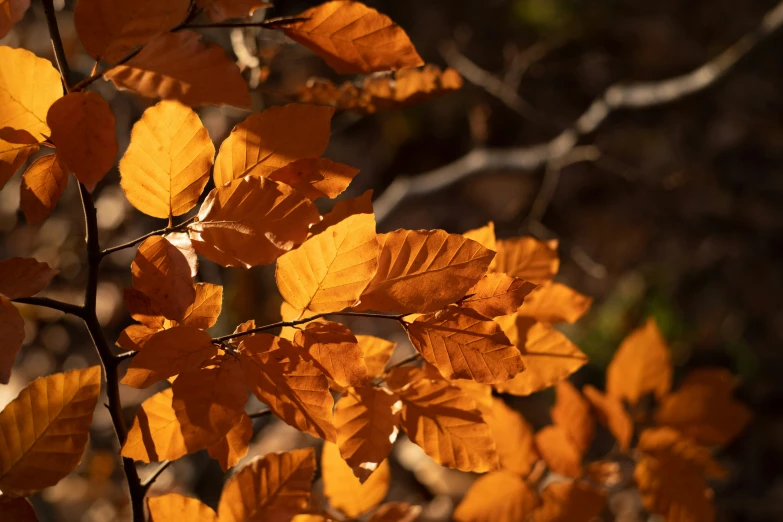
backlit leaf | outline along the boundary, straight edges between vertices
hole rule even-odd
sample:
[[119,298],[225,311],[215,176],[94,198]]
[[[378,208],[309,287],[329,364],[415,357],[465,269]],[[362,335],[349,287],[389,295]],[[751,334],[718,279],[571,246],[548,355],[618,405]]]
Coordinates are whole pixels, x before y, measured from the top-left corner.
[[329,321],[310,323],[296,333],[294,342],[306,351],[313,360],[318,368],[328,377],[341,386],[366,386],[371,382],[363,357],[363,353],[357,339],[349,329],[341,324]]
[[250,107],[251,101],[248,86],[235,63],[226,54],[222,47],[208,42],[203,42],[201,34],[188,30],[183,30],[175,33],[160,33],[153,37],[141,51],[131,60],[108,71],[105,76],[121,89],[129,89],[145,97],[177,100],[188,106],[217,105],[232,105],[238,107]]
[[196,0],[196,5],[204,10],[211,20],[215,22],[222,22],[229,19],[236,18],[242,18],[250,16],[258,9],[272,7],[271,3],[260,0]]
[[160,328],[152,328],[142,324],[132,324],[123,330],[117,340],[116,345],[126,350],[140,351],[153,336],[161,330]]
[[24,173],[21,186],[20,207],[31,225],[41,222],[51,214],[65,189],[68,181],[68,173],[62,166],[56,154],[50,154],[35,160]]
[[504,240],[497,240],[496,245],[497,254],[493,260],[492,271],[502,273],[529,281],[538,284],[551,280],[558,271],[560,262],[557,250],[558,246],[558,240],[540,241],[530,237],[521,237]]
[[497,252],[497,242],[495,232],[494,224],[491,220],[485,226],[467,231],[461,235],[477,242],[486,248],[493,251]]
[[191,240],[197,252],[220,265],[248,267],[272,263],[281,255],[295,247],[305,239],[310,225],[319,221],[320,217],[314,204],[286,185],[255,176],[247,176],[212,190],[200,207],[198,221],[188,227]]
[[349,517],[355,518],[375,507],[383,501],[389,489],[390,481],[390,471],[388,461],[383,460],[378,468],[365,482],[361,483],[352,471],[350,466],[343,460],[337,444],[326,442],[323,447],[321,459],[321,473],[324,486],[324,494],[332,507],[340,511]]
[[71,93],[55,101],[50,108],[47,115],[47,124],[51,130],[51,140],[57,147],[57,156],[60,162],[72,172],[80,182],[86,185],[95,185],[104,177],[114,164],[118,149],[118,145],[115,130],[115,117],[108,103],[99,95],[91,91]]
[[280,521],[289,520],[306,506],[310,497],[311,482],[315,471],[315,457],[312,447],[283,453],[272,453],[254,461],[234,475],[225,485],[218,508],[220,522]]
[[215,185],[219,187],[235,179],[242,178],[249,174],[265,177],[299,159],[320,157],[326,149],[330,135],[330,123],[334,110],[329,108],[300,104],[290,104],[283,106],[272,107],[260,113],[253,114],[236,126],[222,144],[215,163],[214,176]]
[[691,462],[678,456],[670,454],[661,454],[655,455],[643,454],[637,463],[634,472],[634,479],[642,497],[642,503],[649,512],[662,515],[666,520],[702,522],[712,522],[715,518],[715,509],[713,503],[713,494],[699,468]]
[[355,74],[420,66],[424,63],[402,28],[395,24],[386,16],[358,2],[337,0],[325,3],[301,13],[299,17],[308,19],[286,25],[284,30],[287,36],[310,49],[324,59],[328,65],[341,74]]
[[179,324],[201,329],[206,329],[215,325],[222,310],[223,286],[207,283],[195,283],[195,298],[191,305],[187,308]]
[[490,399],[491,405],[489,411],[483,411],[483,418],[490,428],[497,451],[501,469],[508,470],[522,476],[527,476],[532,470],[534,465],[540,458],[535,447],[533,429],[518,412],[510,408],[502,399],[495,397]]
[[[0,191],[15,173],[22,166],[29,156],[39,150],[39,146],[36,140],[29,132],[22,130],[16,130],[9,127],[0,128]],[[2,87],[0,84],[0,97],[3,97]]]
[[338,163],[326,158],[307,158],[294,161],[283,167],[274,171],[269,175],[270,179],[284,183],[294,188],[310,199],[315,200],[322,197],[334,198],[344,192],[354,177],[358,174],[359,170],[344,164]]
[[592,298],[587,297],[560,283],[547,282],[538,286],[527,295],[518,311],[518,315],[531,317],[538,321],[550,324],[565,322],[572,324],[582,316],[588,310],[592,303]]
[[308,239],[298,248],[280,257],[277,262],[276,279],[281,295],[296,310],[308,310],[316,313],[338,311],[355,304],[377,269],[378,244],[375,233],[375,220],[373,214],[358,214],[349,217],[319,234]]
[[25,337],[24,324],[24,320],[15,305],[4,295],[0,294],[0,337],[3,341],[2,349],[0,347],[0,384],[8,384],[12,370],[17,355],[22,346]]
[[216,513],[209,507],[196,498],[188,497],[175,493],[170,493],[165,495],[147,498],[151,522],[178,522],[184,520],[199,522],[219,522]]
[[341,201],[336,203],[331,212],[323,216],[322,221],[313,225],[310,230],[310,236],[318,234],[330,227],[339,223],[356,214],[374,214],[372,203],[372,190],[368,190],[360,196],[356,198]]
[[234,466],[248,453],[248,444],[253,435],[253,427],[251,418],[247,415],[243,414],[238,422],[217,443],[210,445],[207,449],[210,456],[219,462],[221,468],[225,471]]
[[28,499],[22,497],[14,498],[3,495],[0,499],[0,516],[3,520],[7,520],[15,522],[39,522],[35,511]]
[[582,452],[570,439],[568,433],[563,427],[556,425],[548,425],[536,433],[535,438],[536,446],[538,451],[550,470],[554,472],[568,477],[577,478],[582,475]]
[[33,296],[43,290],[50,280],[59,273],[59,270],[50,268],[48,264],[31,258],[15,257],[0,261],[0,293],[11,299]]
[[4,38],[10,31],[16,23],[23,19],[25,13],[30,6],[30,0],[8,0],[0,4],[0,38]]
[[395,347],[396,343],[377,337],[366,335],[355,335],[362,350],[364,359],[371,378],[376,378],[380,376],[391,357]]
[[563,380],[556,384],[556,403],[550,411],[553,423],[563,428],[571,442],[583,453],[589,448],[593,439],[595,426],[591,413],[590,404],[568,380]]
[[529,294],[536,288],[534,284],[505,274],[494,273],[486,275],[467,292],[468,297],[460,302],[461,306],[473,309],[485,317],[490,318],[512,314],[530,298]]
[[481,476],[474,482],[454,512],[454,520],[458,522],[515,522],[527,520],[540,502],[537,492],[519,476],[509,471],[502,470]]
[[463,297],[468,290],[479,281],[486,271],[495,253],[460,235],[449,234],[442,230],[419,231],[401,230],[377,236],[381,249],[377,273],[362,295],[358,310],[374,309],[379,311],[403,313],[436,311]]
[[153,236],[144,241],[139,247],[131,267],[134,287],[149,297],[154,307],[164,316],[170,319],[178,320],[182,318],[190,305],[194,302],[196,295],[191,276],[191,268],[185,256],[167,240],[160,236]]
[[710,450],[697,444],[674,429],[667,427],[652,427],[644,430],[641,434],[637,445],[638,449],[650,455],[657,456],[667,456],[672,455],[690,462],[699,468],[705,475],[715,478],[724,478],[727,474],[726,469],[716,462],[712,456]]
[[151,216],[165,219],[184,214],[194,207],[207,183],[215,152],[214,146],[198,115],[191,109],[176,101],[162,101],[144,111],[140,120],[134,124],[128,148],[120,161],[121,185],[130,203],[139,210]]
[[556,482],[546,487],[541,494],[542,505],[534,513],[533,522],[590,522],[602,512],[606,504],[606,498],[603,494],[587,485],[577,482]]
[[634,426],[633,421],[626,409],[621,400],[615,397],[604,394],[590,385],[585,385],[582,391],[585,397],[591,404],[598,420],[607,427],[617,441],[621,450],[625,451],[629,448],[634,431]]
[[100,393],[101,367],[95,366],[85,369],[55,374],[37,379],[28,385],[0,414],[0,432],[4,434],[0,441],[0,488],[6,496],[25,496],[55,484],[76,468],[80,461],[87,443],[94,410]]

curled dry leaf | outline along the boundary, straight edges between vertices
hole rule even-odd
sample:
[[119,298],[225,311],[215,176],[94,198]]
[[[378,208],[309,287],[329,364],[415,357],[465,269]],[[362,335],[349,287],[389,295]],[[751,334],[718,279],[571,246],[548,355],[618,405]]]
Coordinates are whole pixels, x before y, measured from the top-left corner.
[[48,264],[32,258],[25,258],[15,257],[0,261],[0,293],[10,299],[33,296],[43,290],[50,280],[59,273],[59,270],[50,268]]
[[355,476],[350,466],[343,460],[340,450],[336,444],[328,442],[323,445],[321,460],[321,473],[324,486],[324,494],[332,507],[340,511],[349,517],[356,518],[372,509],[381,503],[386,496],[390,485],[390,470],[388,461],[383,460],[373,474],[363,483]]
[[68,172],[64,170],[56,154],[50,154],[35,160],[24,173],[21,186],[20,201],[20,207],[31,225],[37,224],[49,217],[67,186],[68,178]]
[[335,312],[354,305],[373,276],[378,266],[377,258],[379,250],[375,232],[375,220],[373,214],[358,214],[349,217],[319,234],[309,238],[298,248],[280,257],[277,262],[276,279],[281,295],[294,309],[315,312]]
[[512,314],[527,301],[531,292],[536,288],[535,284],[500,273],[492,273],[486,275],[467,292],[467,297],[460,302],[461,306],[473,309],[483,316],[490,318]]
[[572,324],[588,311],[592,303],[592,298],[585,296],[563,284],[551,282],[547,282],[540,285],[529,293],[517,312],[519,316],[531,317],[538,321],[550,324],[565,322]]
[[[0,191],[15,173],[22,166],[29,156],[39,150],[39,145],[35,138],[28,132],[23,130],[16,130],[9,127],[0,128]],[[2,87],[0,84],[0,100],[3,96]],[[2,74],[2,69],[0,69],[0,74]],[[2,50],[0,47],[0,54]]]
[[326,149],[330,135],[330,123],[334,110],[330,108],[299,104],[290,104],[283,106],[272,107],[260,113],[253,114],[234,128],[229,136],[222,143],[215,163],[214,174],[215,185],[219,187],[233,180],[250,175],[265,177],[299,159],[320,157]]
[[592,386],[586,384],[582,391],[586,399],[590,402],[598,420],[605,425],[617,441],[621,450],[628,451],[634,432],[634,425],[633,420],[620,399],[604,394]]
[[482,475],[473,483],[454,512],[454,521],[459,522],[515,522],[527,520],[540,502],[537,492],[526,483],[523,478],[510,471],[503,470]]
[[7,496],[27,496],[37,491],[54,485],[76,468],[80,461],[88,440],[94,411],[100,391],[101,368],[97,366],[86,369],[54,374],[37,379],[22,390],[17,398],[10,402],[0,414],[0,431],[4,435],[0,442],[0,489]]
[[139,247],[131,267],[134,287],[149,297],[153,307],[167,318],[175,320],[182,319],[188,308],[195,301],[196,295],[195,288],[192,281],[190,264],[183,254],[166,239],[160,236],[154,236],[145,240]]
[[207,131],[198,116],[193,110],[177,101],[164,100],[145,110],[140,120],[135,123],[131,132],[130,143],[119,164],[122,187],[130,203],[141,212],[151,216],[166,219],[184,214],[194,207],[208,181],[215,153],[215,149]]
[[591,414],[590,404],[569,381],[564,380],[556,384],[556,403],[550,411],[554,424],[563,428],[569,439],[580,452],[584,454],[592,442],[594,434],[594,420]]
[[533,522],[590,522],[602,512],[606,504],[606,499],[604,494],[582,483],[576,482],[556,482],[546,487],[541,494],[542,505],[536,509],[533,515]]
[[372,190],[367,190],[360,197],[337,202],[330,212],[323,217],[322,221],[313,225],[310,230],[310,237],[319,234],[328,228],[341,222],[351,216],[358,214],[374,214],[372,203]]
[[510,471],[524,477],[529,475],[539,458],[535,445],[533,429],[519,413],[507,406],[503,400],[497,397],[491,397],[489,411],[482,411],[484,419],[489,426],[496,446],[501,469]]
[[315,200],[322,197],[335,198],[346,190],[353,178],[358,174],[359,170],[344,164],[338,163],[326,158],[306,158],[294,161],[283,167],[274,171],[269,175],[270,179],[284,183],[297,190],[311,200]]
[[461,298],[486,272],[495,253],[460,235],[450,234],[442,230],[417,231],[400,229],[394,232],[378,235],[381,251],[378,262],[378,270],[361,297],[357,310],[372,309],[385,312],[407,313],[416,312],[422,313],[436,311]]
[[238,463],[241,459],[247,455],[249,442],[253,435],[253,429],[252,420],[248,415],[243,413],[239,421],[217,442],[209,446],[207,450],[210,456],[214,459],[218,461],[224,472]]
[[3,339],[3,345],[0,349],[0,384],[8,384],[16,357],[23,344],[25,336],[24,325],[24,320],[15,305],[4,295],[0,294],[0,339]]
[[99,94],[89,91],[71,93],[59,99],[52,104],[47,114],[47,124],[51,130],[51,140],[57,147],[57,157],[76,177],[84,185],[92,186],[99,182],[113,166],[118,150],[118,145],[115,130],[115,117],[108,103]]
[[583,475],[582,464],[582,453],[571,439],[565,428],[557,425],[548,425],[536,433],[535,438],[537,450],[551,471],[567,477],[578,478]]
[[214,189],[203,202],[198,215],[198,221],[188,227],[188,231],[194,247],[198,253],[223,266],[240,266],[245,268],[274,262],[278,257],[299,244],[307,237],[309,226],[319,221],[320,217],[313,203],[288,186],[261,177],[247,176]]
[[558,244],[557,240],[539,241],[529,236],[505,240],[496,240],[496,254],[491,267],[491,271],[502,273],[529,281],[538,284],[551,280],[558,271],[560,263],[557,250]]
[[363,357],[363,353],[357,339],[349,329],[341,324],[329,321],[315,322],[307,324],[305,328],[296,332],[294,343],[304,349],[320,370],[328,377],[341,386],[351,386],[360,387],[369,385],[371,380]]
[[280,520],[289,520],[306,506],[310,497],[311,482],[315,471],[315,456],[312,447],[283,453],[271,453],[256,459],[237,473],[226,483],[221,496],[218,508],[220,522],[245,522],[253,520],[275,521]]
[[394,23],[386,16],[359,2],[336,0],[319,5],[301,13],[298,17],[304,20],[284,25],[284,31],[287,36],[311,50],[325,60],[328,65],[340,74],[355,74],[420,66],[424,64],[404,30]]
[[230,105],[243,108],[252,105],[247,84],[235,63],[226,54],[222,47],[208,42],[203,42],[200,34],[186,29],[175,33],[162,32],[153,37],[136,56],[126,63],[108,70],[105,75],[120,89],[129,89],[145,97],[177,100],[188,106],[219,105]]
[[272,3],[261,0],[196,0],[196,5],[203,10],[212,21],[219,22],[234,18],[244,18],[252,15],[257,9],[273,7]]
[[153,522],[176,522],[184,520],[203,522],[219,522],[217,514],[209,507],[196,498],[188,497],[175,493],[170,493],[165,495],[154,497],[149,497],[147,501],[149,509],[150,517]]
[[27,10],[30,6],[30,0],[7,0],[0,11],[0,38],[4,38],[10,31],[16,23],[22,20]]

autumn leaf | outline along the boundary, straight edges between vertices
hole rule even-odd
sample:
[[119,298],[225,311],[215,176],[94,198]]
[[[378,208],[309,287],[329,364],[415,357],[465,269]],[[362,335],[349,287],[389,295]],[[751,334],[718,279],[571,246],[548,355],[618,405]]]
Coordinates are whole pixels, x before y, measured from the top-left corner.
[[402,28],[395,24],[386,16],[359,2],[337,0],[328,2],[304,11],[297,17],[307,19],[284,25],[285,34],[323,58],[330,67],[340,74],[355,74],[420,66],[425,64]]
[[582,452],[570,438],[566,429],[558,425],[548,425],[537,432],[535,436],[536,445],[538,452],[546,463],[549,469],[558,474],[573,478],[578,478],[583,474],[582,465]]
[[371,474],[375,472],[382,461],[387,457],[398,434],[399,412],[394,405],[400,400],[395,394],[384,388],[367,387],[347,390],[336,404],[334,414],[337,445],[343,458],[360,482],[364,482]]
[[368,520],[368,522],[414,522],[418,517],[422,510],[420,506],[414,506],[404,502],[389,502],[381,505]]
[[503,470],[482,475],[473,483],[454,512],[453,518],[457,522],[515,522],[527,520],[540,502],[537,492],[533,489],[518,475],[510,471]]
[[648,319],[645,325],[635,330],[625,338],[606,370],[606,390],[609,395],[626,400],[632,405],[636,405],[640,399],[649,393],[653,393],[657,399],[663,398],[671,390],[672,368],[670,351],[654,319]]
[[550,413],[554,424],[563,428],[569,439],[583,455],[587,450],[593,439],[595,426],[591,411],[590,404],[568,380],[563,380],[556,384],[556,402]]
[[0,10],[0,38],[4,38],[10,31],[16,23],[22,20],[26,12],[30,6],[30,0],[7,0]]
[[119,89],[128,89],[148,98],[172,99],[193,107],[207,105],[229,105],[245,108],[252,104],[247,84],[237,66],[226,54],[222,47],[208,42],[203,42],[201,34],[188,30],[182,30],[175,33],[162,32],[154,36],[137,55],[123,65],[119,65],[107,71],[105,77],[111,80]]
[[557,240],[540,241],[530,237],[522,237],[504,240],[496,240],[496,254],[491,267],[492,271],[502,273],[529,281],[538,284],[551,280],[558,271],[560,262],[557,250],[558,244]]
[[0,442],[0,488],[6,496],[24,496],[54,485],[76,468],[80,461],[88,440],[90,427],[100,391],[101,367],[95,366],[85,369],[59,373],[37,379],[21,391],[17,398],[10,402],[0,414],[0,430],[4,435]]
[[313,225],[310,230],[310,237],[319,234],[328,228],[341,222],[351,216],[358,214],[374,214],[372,203],[372,190],[367,190],[360,197],[337,202],[330,212],[323,217],[322,221]]
[[147,500],[151,522],[176,522],[184,520],[203,522],[219,522],[217,514],[209,507],[196,498],[188,497],[175,493],[168,494],[155,497],[149,497]]
[[674,429],[667,427],[654,427],[643,430],[639,438],[637,448],[647,454],[655,456],[667,456],[672,455],[687,461],[698,467],[704,475],[714,478],[725,478],[728,472],[712,457],[710,450],[697,444]]
[[477,242],[486,248],[493,251],[497,252],[497,242],[495,232],[494,224],[491,220],[485,226],[467,231],[461,235],[467,238]]
[[412,344],[428,362],[436,367],[446,379],[470,379],[482,383],[490,384],[508,381],[525,368],[517,348],[510,343],[498,324],[472,310],[453,306],[438,312],[422,315],[413,322],[405,326]]
[[[152,328],[142,324],[132,324],[125,328],[120,334],[115,344],[127,351],[140,351],[155,334],[162,330],[159,328]],[[167,321],[161,316],[161,320]]]
[[196,283],[194,287],[195,289],[195,298],[185,311],[182,318],[178,323],[182,325],[202,329],[206,329],[215,325],[222,310],[223,286],[207,283]]
[[253,520],[266,521],[289,520],[308,504],[310,496],[311,483],[315,470],[315,456],[311,447],[283,453],[271,453],[261,458],[256,459],[237,473],[225,484],[218,508],[220,522],[244,522]]
[[443,230],[417,231],[400,229],[394,232],[378,235],[381,251],[378,262],[378,270],[361,297],[358,310],[372,309],[385,312],[407,313],[414,312],[424,313],[436,311],[461,298],[486,272],[494,253],[475,242],[455,234],[449,234]]
[[212,21],[219,22],[234,18],[242,18],[250,16],[258,9],[272,7],[271,3],[260,0],[196,0],[196,5],[203,10]]
[[321,473],[324,486],[324,495],[328,500],[331,506],[352,518],[356,518],[372,509],[382,502],[388,492],[390,484],[390,471],[388,461],[383,460],[373,474],[362,483],[354,475],[351,468],[343,459],[339,448],[335,443],[326,442],[323,447],[321,458]]
[[253,435],[253,429],[252,420],[248,415],[243,413],[240,417],[240,419],[219,441],[209,446],[207,450],[210,456],[214,459],[218,461],[223,471],[228,471],[228,469],[236,465],[248,453],[248,445]]
[[140,120],[134,124],[128,148],[119,164],[122,187],[130,203],[140,211],[151,216],[165,219],[184,214],[195,206],[208,181],[215,153],[215,149],[207,131],[194,111],[176,101],[163,101],[145,110]]
[[590,402],[598,420],[605,425],[617,441],[619,446],[622,451],[628,450],[634,433],[634,425],[633,420],[625,408],[621,400],[615,397],[604,394],[590,385],[585,385],[582,391],[586,399]]
[[242,178],[249,174],[257,176],[266,177],[292,162],[305,158],[318,158],[325,152],[330,136],[330,123],[334,109],[301,104],[289,104],[284,106],[272,107],[260,113],[253,114],[233,129],[231,133],[222,143],[215,163],[214,176],[215,185],[219,187],[235,179]]
[[368,335],[355,335],[363,352],[363,357],[370,377],[375,378],[380,377],[383,372],[393,353],[396,343],[381,338]]
[[305,158],[294,161],[283,167],[274,171],[269,175],[270,179],[287,184],[301,193],[311,200],[315,200],[322,197],[335,198],[346,190],[353,178],[358,174],[359,170],[344,164],[338,163],[326,158]]
[[[4,108],[0,114],[0,129],[8,127],[17,131],[25,131],[38,141],[42,141],[52,133],[46,123],[47,113],[51,105],[62,96],[62,86],[59,73],[55,69],[50,61],[36,56],[28,50],[0,46],[0,99],[0,106]],[[6,182],[0,173],[0,187]],[[4,145],[0,151],[5,156],[7,149]],[[6,140],[5,132],[1,137]],[[12,143],[22,143],[13,140]]]
[[48,264],[31,258],[15,257],[0,261],[0,293],[10,299],[33,296],[43,290],[51,279],[58,274],[59,270],[50,268]]
[[363,353],[357,339],[349,329],[341,324],[329,321],[310,323],[296,333],[294,341],[296,345],[304,349],[320,370],[328,377],[341,386],[367,386],[371,380],[365,363],[363,359]]
[[37,224],[44,220],[52,213],[67,185],[68,179],[68,172],[63,168],[56,154],[50,154],[35,160],[24,173],[21,186],[20,207],[31,225]]
[[33,507],[28,499],[21,497],[14,498],[4,495],[0,499],[0,516],[5,520],[10,520],[14,522],[39,522]]
[[373,214],[358,214],[349,217],[319,234],[308,239],[299,247],[277,259],[276,279],[281,295],[296,310],[307,310],[315,313],[338,311],[354,305],[373,276],[378,266],[377,259],[379,248],[375,233],[375,220]]
[[549,485],[541,492],[542,505],[533,512],[533,522],[590,522],[602,512],[606,504],[605,495],[585,484],[578,482],[556,482]]
[[191,277],[191,268],[185,256],[167,240],[160,236],[154,236],[145,240],[139,247],[131,267],[134,287],[149,297],[152,304],[164,316],[170,319],[178,320],[182,318],[190,305],[194,302],[196,295],[195,290]]
[[25,338],[24,321],[19,311],[8,298],[0,293],[0,338],[3,339],[3,346],[0,350],[0,384],[8,384],[17,354],[21,348]]
[[484,420],[490,426],[492,437],[495,443],[501,469],[510,471],[522,476],[528,476],[539,458],[535,445],[533,429],[519,413],[507,406],[503,400],[497,397],[490,397],[490,410],[482,411]]
[[579,293],[567,286],[559,283],[546,282],[531,291],[517,311],[518,315],[531,317],[538,321],[550,324],[565,322],[572,324],[588,311],[592,303],[592,299]]
[[[9,127],[0,128],[0,191],[15,173],[22,166],[29,156],[39,150],[39,145],[35,138],[28,132],[23,130],[16,130]],[[3,97],[2,85],[0,85],[0,97]]]
[[505,274],[494,273],[486,275],[467,292],[468,297],[459,302],[461,306],[473,309],[483,316],[490,318],[512,314],[529,299],[529,295],[536,288],[534,284]]
[[95,185],[106,175],[113,165],[118,151],[118,145],[115,130],[115,117],[108,103],[101,96],[90,91],[71,93],[59,99],[52,104],[47,114],[47,124],[51,130],[51,140],[57,147],[57,156],[60,162],[71,171],[81,183],[90,186]]
[[319,221],[320,217],[314,204],[286,185],[256,176],[247,176],[212,190],[201,206],[197,221],[187,228],[194,247],[198,253],[223,266],[239,266],[247,268],[253,266],[272,263],[280,256],[305,240],[310,225]]

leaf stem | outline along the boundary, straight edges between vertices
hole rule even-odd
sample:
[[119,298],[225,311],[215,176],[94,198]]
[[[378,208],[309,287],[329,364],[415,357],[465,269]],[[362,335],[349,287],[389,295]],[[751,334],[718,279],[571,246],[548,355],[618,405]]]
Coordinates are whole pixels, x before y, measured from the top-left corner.
[[249,22],[230,22],[208,23],[199,24],[187,23],[176,29],[190,29],[213,28],[232,28],[255,27],[271,29],[277,29],[290,24],[311,20],[309,17],[278,17],[261,21]]
[[165,235],[173,232],[180,231],[185,228],[196,219],[197,216],[194,216],[174,226],[168,226],[164,228],[150,232],[129,242],[105,249],[100,254],[102,258],[107,256],[115,252],[132,247],[153,236]]

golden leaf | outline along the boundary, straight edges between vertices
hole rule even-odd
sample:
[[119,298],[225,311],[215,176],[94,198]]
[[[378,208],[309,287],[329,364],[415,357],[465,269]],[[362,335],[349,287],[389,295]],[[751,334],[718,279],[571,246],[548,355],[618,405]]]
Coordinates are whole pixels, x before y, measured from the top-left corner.
[[121,176],[121,185],[130,203],[136,208],[147,215],[166,219],[184,214],[194,207],[208,181],[216,149],[196,112],[176,101],[163,101],[145,110],[140,120],[133,125],[129,145],[119,164]]
[[251,101],[248,86],[234,61],[227,56],[223,48],[215,44],[203,42],[201,34],[188,30],[182,30],[175,33],[162,32],[153,37],[136,56],[123,65],[116,66],[106,72],[105,77],[111,80],[119,89],[129,89],[148,98],[174,99],[190,106],[215,105],[232,105],[238,107],[250,107]]
[[10,31],[16,23],[22,20],[26,12],[30,6],[30,0],[8,0],[3,2],[4,6],[0,10],[0,38],[4,38]]
[[473,483],[456,509],[453,516],[455,522],[517,522],[527,520],[540,502],[537,492],[526,483],[521,477],[510,471],[503,470],[482,475]]
[[115,117],[108,103],[99,94],[89,91],[71,93],[59,99],[52,104],[47,114],[47,124],[51,130],[51,140],[57,147],[57,159],[73,173],[80,182],[86,185],[94,185],[100,181],[112,167],[118,151],[118,145],[115,130]]
[[630,333],[623,341],[606,370],[606,390],[609,395],[628,401],[632,405],[636,405],[641,398],[651,392],[659,400],[671,390],[672,372],[671,353],[655,321],[651,318],[641,327]]
[[207,283],[195,283],[195,299],[186,310],[182,318],[178,323],[184,326],[188,326],[201,329],[206,329],[215,325],[221,312],[222,308],[223,286]]
[[371,382],[363,357],[363,353],[357,339],[349,329],[341,324],[329,321],[308,323],[304,329],[297,331],[294,341],[296,345],[304,349],[314,361],[316,366],[328,377],[341,386],[366,386]]
[[354,474],[351,468],[342,457],[339,447],[335,443],[326,442],[323,447],[321,458],[321,473],[324,486],[324,494],[332,507],[340,511],[349,517],[356,518],[375,507],[382,502],[388,491],[390,483],[390,471],[388,461],[383,460],[376,471],[362,484]]
[[694,464],[706,475],[713,478],[725,478],[728,471],[715,461],[711,454],[710,450],[697,444],[674,429],[667,427],[655,427],[646,429],[641,433],[637,446],[639,450],[654,456],[673,455]]
[[261,0],[196,0],[196,5],[203,10],[212,21],[219,22],[234,18],[244,18],[252,15],[257,9],[273,7],[271,3]]
[[470,309],[453,306],[441,311],[420,316],[412,323],[404,325],[413,345],[429,363],[435,366],[446,379],[469,379],[482,383],[490,384],[508,381],[525,368],[517,348],[510,343],[498,324]]
[[315,313],[338,311],[355,304],[377,269],[379,248],[375,233],[375,220],[373,214],[358,214],[349,217],[319,234],[309,238],[298,248],[280,257],[277,262],[276,277],[277,285],[283,298],[296,310],[308,310]]
[[401,230],[377,236],[381,247],[377,272],[361,297],[358,310],[372,309],[385,312],[403,313],[436,311],[461,298],[486,272],[495,253],[460,235],[450,234],[442,230]]
[[[23,130],[16,130],[9,127],[0,128],[0,188],[1,190],[19,168],[22,166],[29,156],[39,150],[39,145],[35,138],[28,132]],[[3,95],[2,89],[2,85],[0,85],[0,100]]]
[[380,377],[383,372],[386,365],[389,361],[396,345],[396,343],[377,337],[366,335],[355,335],[362,350],[365,363],[367,367],[369,376],[374,379]]
[[252,419],[247,415],[243,413],[239,421],[217,442],[209,446],[207,450],[210,456],[219,462],[221,468],[225,471],[234,466],[247,454],[249,442],[253,435],[253,430]]
[[642,503],[649,512],[659,514],[671,521],[710,522],[715,521],[715,509],[713,503],[713,492],[708,486],[699,468],[690,461],[673,454],[643,455],[637,462],[634,472],[634,479],[642,497]]
[[237,473],[226,483],[221,496],[218,509],[220,522],[280,521],[289,520],[307,505],[310,495],[311,483],[315,470],[315,457],[312,447],[283,453],[272,453],[254,461]]
[[203,202],[198,215],[198,221],[188,227],[191,240],[198,253],[223,266],[238,266],[247,267],[272,263],[281,255],[295,247],[305,239],[310,225],[319,221],[320,217],[314,204],[286,185],[255,176],[247,176],[214,189]]
[[634,432],[634,424],[632,418],[626,410],[621,400],[615,397],[604,394],[590,385],[585,385],[582,391],[586,399],[590,402],[598,420],[605,425],[617,441],[621,450],[625,451],[629,449]]
[[59,270],[50,268],[48,264],[31,258],[15,257],[0,261],[0,293],[11,299],[33,296],[43,290],[50,280],[59,273]]
[[422,510],[420,506],[413,506],[403,502],[390,502],[380,505],[373,515],[369,518],[368,522],[414,522],[418,517]]
[[568,380],[563,380],[556,384],[556,403],[550,411],[553,423],[563,428],[569,439],[583,455],[592,444],[595,428],[595,424],[591,414],[590,404]]
[[574,482],[556,482],[546,487],[541,494],[542,505],[533,513],[533,522],[590,522],[602,512],[606,504],[606,498],[603,494],[582,483]]
[[39,158],[30,165],[23,175],[20,198],[20,207],[31,225],[39,223],[45,219],[52,213],[67,185],[68,179],[68,173],[63,168],[56,154],[50,154]]
[[375,472],[382,461],[387,457],[398,434],[399,411],[395,411],[394,406],[400,398],[386,389],[367,387],[347,390],[336,404],[334,415],[337,434],[337,445],[343,458],[360,482],[364,482],[371,474]]
[[0,384],[8,384],[17,354],[21,348],[25,338],[24,321],[19,311],[9,299],[0,293],[0,337],[3,341],[3,346],[0,350]]
[[533,429],[518,412],[507,406],[503,400],[497,397],[492,397],[490,409],[483,412],[483,418],[490,428],[497,451],[501,469],[510,471],[524,477],[530,474],[536,462],[540,459],[535,446]]
[[486,275],[467,292],[468,297],[459,302],[461,306],[473,309],[485,317],[490,318],[512,314],[521,306],[524,308],[523,301],[525,305],[530,297],[531,291],[535,293],[536,285],[523,280],[499,273],[492,273]]
[[491,270],[495,272],[503,273],[538,284],[551,280],[559,269],[558,240],[540,241],[530,237],[521,237],[507,240],[496,240],[497,254],[494,259]]
[[0,414],[0,430],[3,434],[0,444],[0,488],[6,496],[26,496],[34,492],[54,485],[76,468],[80,461],[88,440],[93,414],[100,391],[101,370],[97,365],[86,369],[54,374],[37,379],[21,391],[18,397],[8,404]]
[[313,225],[310,230],[310,237],[319,234],[328,228],[341,222],[351,216],[358,214],[374,214],[372,203],[372,190],[367,190],[360,196],[356,198],[341,201],[335,204],[331,212],[323,216],[322,221]]
[[588,311],[592,303],[592,299],[579,293],[567,286],[549,281],[540,285],[526,296],[523,303],[517,312],[521,316],[531,317],[538,321],[550,324],[565,322],[572,324]]
[[335,198],[346,190],[353,178],[358,174],[359,170],[344,164],[338,163],[326,158],[305,158],[294,161],[283,167],[274,171],[268,175],[270,179],[287,184],[301,193],[311,200],[315,200],[322,197]]
[[181,320],[188,308],[194,301],[196,296],[195,289],[192,281],[190,265],[184,255],[166,239],[160,236],[154,236],[147,239],[139,246],[131,268],[133,279],[133,286],[150,298],[152,305],[164,316],[170,319]]
[[462,234],[466,238],[473,240],[490,250],[497,252],[497,242],[495,234],[494,222],[490,221],[485,226],[475,229],[470,230]]
[[126,350],[140,351],[153,336],[161,330],[161,328],[152,328],[142,324],[132,324],[124,329],[117,340],[116,345]]
[[178,522],[183,520],[197,522],[219,522],[217,514],[209,507],[196,498],[188,497],[175,493],[170,493],[165,495],[147,498],[151,522]]
[[35,511],[28,499],[20,497],[18,498],[9,497],[4,495],[0,499],[0,516],[3,520],[7,520],[15,522],[39,522]]
[[287,36],[319,55],[333,69],[340,74],[354,74],[421,66],[425,64],[402,28],[395,24],[386,16],[359,2],[337,0],[325,3],[307,10],[298,16],[308,19],[288,24],[283,28]]
[[556,425],[547,425],[535,434],[536,448],[550,470],[554,472],[568,477],[577,478],[582,475],[582,452],[569,437],[568,433],[563,427]]

